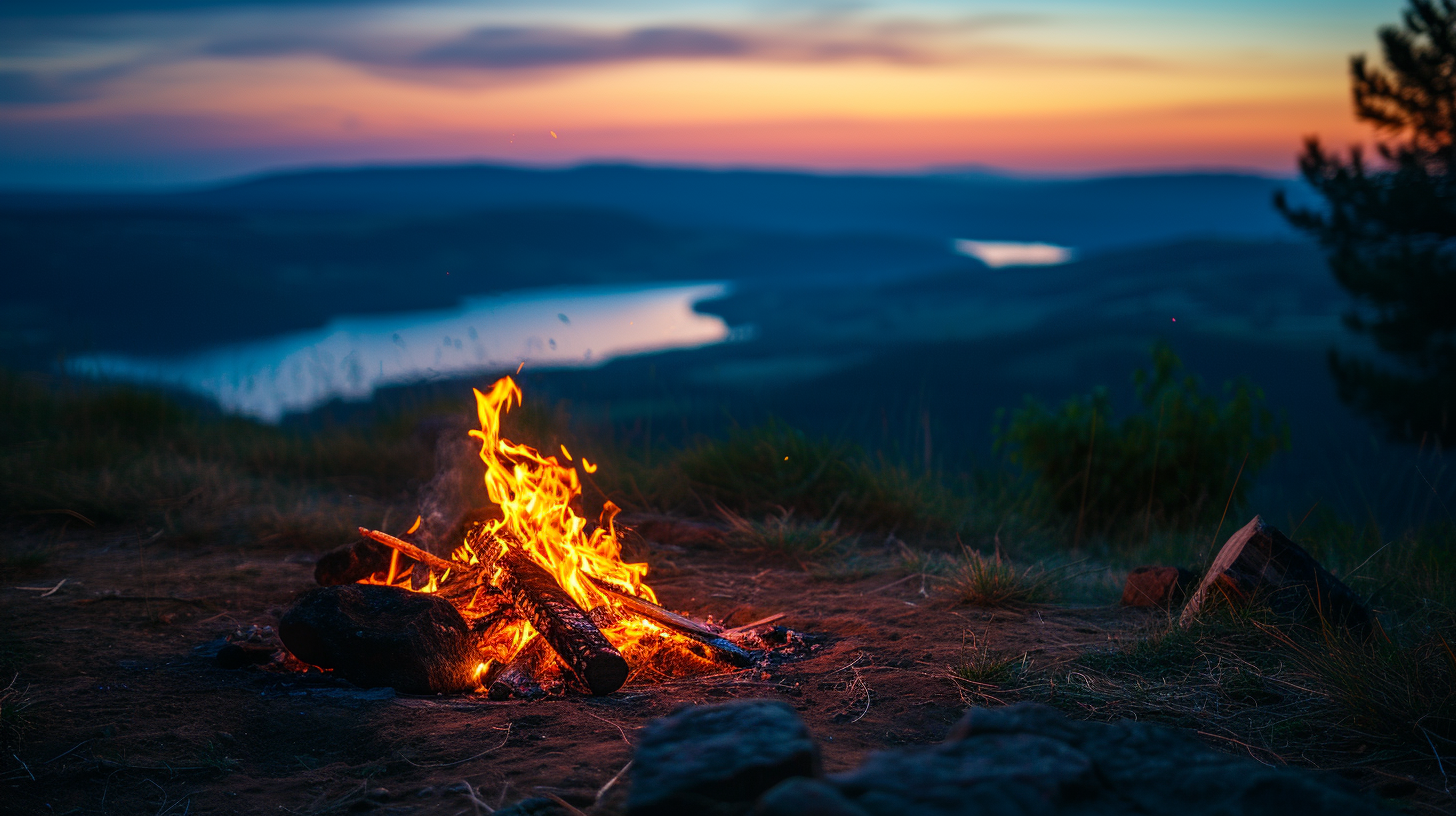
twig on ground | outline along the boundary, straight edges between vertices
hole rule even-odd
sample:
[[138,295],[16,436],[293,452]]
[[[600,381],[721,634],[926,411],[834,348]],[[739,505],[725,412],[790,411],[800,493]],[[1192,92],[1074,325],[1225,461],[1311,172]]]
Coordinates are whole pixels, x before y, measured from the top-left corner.
[[41,764],[43,765],[47,765],[73,752],[93,740],[89,739],[81,742],[64,752]]
[[1196,733],[1203,736],[1222,740],[1239,745],[1247,749],[1251,758],[1269,767],[1275,767],[1269,763],[1265,762],[1254,755],[1254,751],[1258,750],[1268,754],[1278,760],[1281,765],[1287,765],[1288,763],[1276,753],[1268,749],[1257,747],[1236,739],[1199,730]]
[[595,714],[590,711],[583,711],[588,715],[617,729],[623,741],[630,746],[630,741],[621,725],[617,723]]
[[402,760],[415,767],[423,769],[434,769],[454,767],[479,758],[504,746],[508,741],[511,735],[512,723],[507,723],[505,736],[501,742],[476,755],[452,762],[433,764],[418,764],[405,757],[401,756]]
[[462,779],[460,784],[464,786],[467,799],[471,804],[477,816],[480,814],[482,807],[487,814],[494,813],[496,809],[481,799],[476,789],[466,780]]
[[586,816],[586,814],[563,799],[558,795],[549,791],[541,791],[546,797],[550,799],[572,816]]
[[592,808],[595,808],[602,800],[606,794],[622,777],[632,767],[633,761],[629,760],[620,770],[603,785],[599,789],[596,794]]
[[1421,732],[1430,746],[1438,768],[1443,780],[1443,785],[1446,793],[1450,795],[1450,785],[1449,778],[1444,768],[1444,764],[1438,750],[1437,750],[1429,732],[1425,727],[1417,723],[1416,726]]
[[47,597],[58,591],[69,579],[64,577],[59,583],[52,587],[14,587],[12,589],[28,591],[36,591],[44,593],[36,597]]
[[721,634],[725,636],[746,632],[758,627],[772,623],[786,617],[787,613],[780,612],[744,625],[725,630]]

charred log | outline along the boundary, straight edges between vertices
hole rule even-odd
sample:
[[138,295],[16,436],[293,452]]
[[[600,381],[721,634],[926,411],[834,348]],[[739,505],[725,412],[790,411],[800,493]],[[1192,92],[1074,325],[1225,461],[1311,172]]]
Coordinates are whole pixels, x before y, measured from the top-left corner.
[[594,695],[605,695],[620,688],[627,678],[628,668],[626,661],[552,575],[516,547],[507,547],[496,563],[500,570],[497,583],[521,614],[532,623],[544,641],[555,651],[570,674]]
[[489,699],[498,701],[512,698],[530,700],[548,695],[547,686],[554,685],[549,677],[553,674],[560,675],[556,664],[556,657],[551,648],[541,637],[537,636],[528,643],[502,670],[491,682],[488,689]]
[[470,628],[453,605],[442,599],[396,587],[358,584],[314,589],[300,598],[280,619],[279,639],[301,661],[332,670],[361,687],[389,686],[408,693],[431,693],[470,690],[476,686],[475,671],[478,655]]
[[735,668],[745,668],[753,663],[750,653],[725,638],[719,637],[709,637],[687,632],[678,632],[691,643],[686,648],[704,659],[726,664]]

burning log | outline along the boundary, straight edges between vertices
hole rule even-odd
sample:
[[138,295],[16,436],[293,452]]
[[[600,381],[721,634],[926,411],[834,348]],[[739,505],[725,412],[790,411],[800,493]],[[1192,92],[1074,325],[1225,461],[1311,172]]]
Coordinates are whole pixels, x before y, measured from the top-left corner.
[[750,666],[753,660],[748,652],[725,638],[717,631],[700,622],[673,612],[636,596],[623,592],[608,582],[593,578],[593,583],[630,610],[674,631],[692,640],[706,648],[707,653],[700,656],[738,668]]
[[[508,546],[491,565],[499,569],[498,585],[522,616],[534,625],[544,641],[556,652],[571,673],[594,695],[610,694],[625,682],[629,668],[620,653],[602,634],[554,577],[515,546]],[[381,532],[360,528],[361,535],[390,547],[415,560],[440,570],[452,570],[448,596],[459,598],[460,588],[474,588],[484,577],[487,568],[479,566],[472,568],[442,559],[402,540]]]
[[501,569],[497,583],[524,617],[534,625],[540,636],[557,654],[570,672],[594,695],[608,694],[622,686],[629,674],[626,661],[552,575],[516,547],[507,547],[495,564]]
[[458,572],[469,567],[459,563],[446,560],[425,551],[407,542],[382,532],[360,527],[357,531],[365,537],[398,551],[402,554],[436,569],[443,571],[453,571]]
[[560,672],[554,665],[555,657],[550,646],[539,635],[527,644],[503,669],[491,682],[488,689],[488,695],[491,700],[501,701],[514,697],[518,699],[533,700],[547,695],[549,691],[543,686],[552,685],[546,677]]
[[683,636],[704,649],[700,654],[696,649],[688,648],[704,658],[726,664],[735,668],[746,668],[753,663],[750,653],[723,637],[707,637],[692,633],[682,632]]

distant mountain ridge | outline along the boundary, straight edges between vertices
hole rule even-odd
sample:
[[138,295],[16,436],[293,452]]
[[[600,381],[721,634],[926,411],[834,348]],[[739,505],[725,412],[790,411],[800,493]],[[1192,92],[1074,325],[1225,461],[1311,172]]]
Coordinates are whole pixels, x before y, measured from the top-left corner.
[[617,211],[668,226],[821,234],[864,232],[924,239],[970,238],[1015,241],[1044,241],[1093,250],[1192,237],[1293,238],[1293,233],[1269,204],[1275,190],[1285,188],[1298,198],[1304,191],[1298,183],[1238,173],[1197,173],[1062,180],[1029,180],[985,174],[904,176],[838,175],[761,171],[660,168],[625,165],[592,165],[563,169],[537,169],[483,165],[302,170],[279,173],[178,192],[114,194],[0,193],[0,209],[135,209],[439,214],[513,207],[581,207]]

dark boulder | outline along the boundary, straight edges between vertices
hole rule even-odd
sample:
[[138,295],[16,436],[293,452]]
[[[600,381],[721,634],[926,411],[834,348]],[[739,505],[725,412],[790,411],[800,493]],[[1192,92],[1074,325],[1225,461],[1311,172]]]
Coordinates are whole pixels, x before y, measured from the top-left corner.
[[1237,604],[1261,603],[1277,614],[1288,619],[1327,623],[1363,635],[1371,631],[1372,616],[1357,594],[1326,570],[1307,552],[1256,515],[1246,526],[1233,534],[1220,551],[1182,613],[1181,624],[1187,627],[1209,603],[1224,600]]
[[740,701],[728,704],[685,709],[646,726],[634,758],[628,808],[630,816],[689,814],[708,816],[1010,816],[1117,816],[1134,813],[1150,816],[1290,816],[1376,816],[1384,810],[1337,777],[1286,767],[1272,767],[1207,747],[1192,732],[1128,720],[1107,723],[1069,719],[1051,707],[1027,703],[1002,708],[969,710],[942,744],[874,753],[857,769],[824,778],[817,774],[817,755],[801,722],[788,707],[772,701]]
[[867,812],[849,800],[832,784],[822,780],[802,777],[796,777],[780,783],[763,796],[751,812],[749,816],[868,816]]
[[470,628],[458,611],[444,599],[391,586],[353,584],[318,588],[305,594],[283,616],[278,629],[282,642],[301,661],[332,670],[355,684],[365,688],[388,686],[402,692],[420,694],[469,690],[477,686],[473,671],[479,660]]
[[351,584],[375,574],[387,571],[391,561],[392,550],[384,545],[369,539],[361,539],[356,542],[341,546],[327,553],[317,561],[314,573],[315,580],[321,586],[331,586]]
[[1179,567],[1155,566],[1141,566],[1129,573],[1120,603],[1126,607],[1139,607],[1170,608],[1183,602],[1197,581],[1197,576],[1190,571]]
[[675,816],[694,813],[703,816],[737,816],[748,812],[760,796],[787,778],[817,776],[820,756],[805,726],[790,707],[778,701],[749,700],[687,708],[644,726],[634,757],[627,811],[632,816]]
[[1213,816],[1221,814],[1339,816],[1380,813],[1379,807],[1330,776],[1328,782],[1305,770],[1264,766],[1249,759],[1211,750],[1189,732],[1128,720],[1110,723],[1070,720],[1050,707],[1026,703],[998,709],[972,709],[955,727],[945,744],[873,754],[860,768],[828,779],[853,805],[870,816],[894,816],[910,813],[932,816],[1023,816],[1030,814],[1072,814],[1087,816],[1135,813],[1175,816]]

